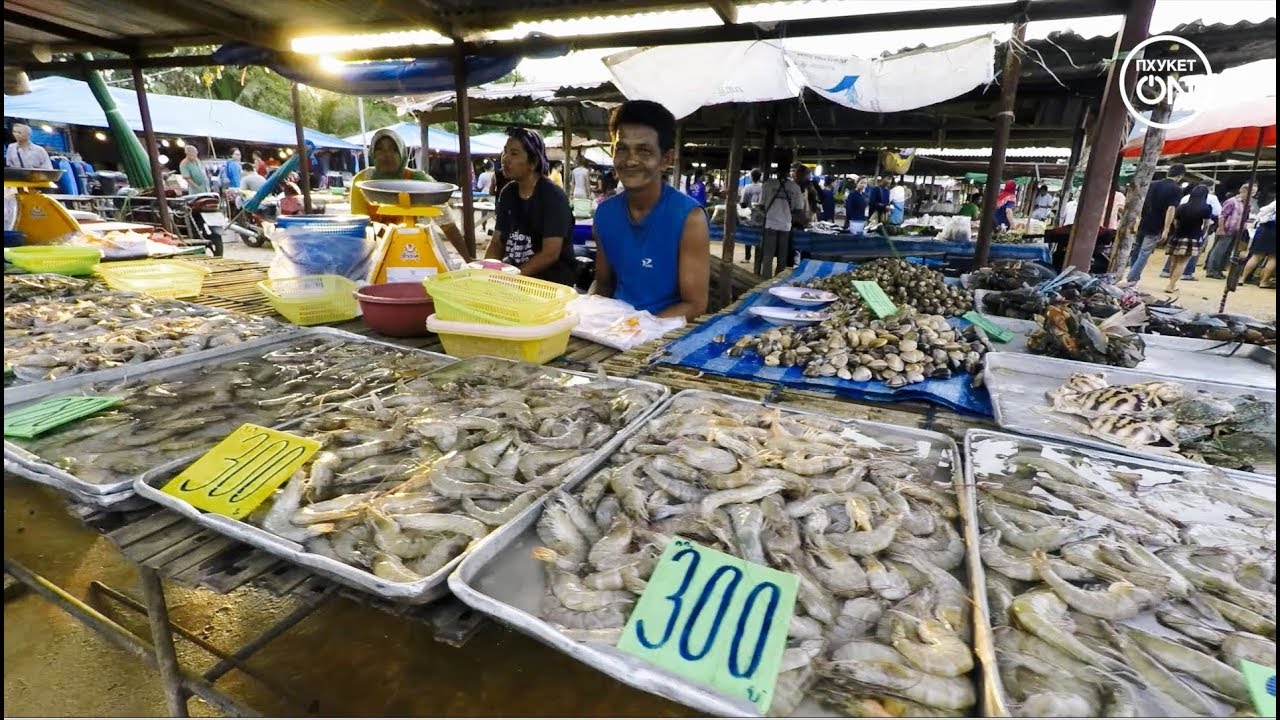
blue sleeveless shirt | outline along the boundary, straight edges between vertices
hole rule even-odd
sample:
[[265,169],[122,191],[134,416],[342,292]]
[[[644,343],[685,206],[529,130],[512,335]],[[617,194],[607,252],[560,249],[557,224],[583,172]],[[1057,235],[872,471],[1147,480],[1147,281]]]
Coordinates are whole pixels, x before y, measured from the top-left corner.
[[600,246],[615,276],[615,298],[626,302],[638,309],[656,314],[680,301],[678,278],[680,242],[685,222],[691,211],[699,206],[696,200],[664,183],[660,199],[643,219],[633,223],[628,209],[625,191],[608,199],[597,207],[594,218],[594,230]]

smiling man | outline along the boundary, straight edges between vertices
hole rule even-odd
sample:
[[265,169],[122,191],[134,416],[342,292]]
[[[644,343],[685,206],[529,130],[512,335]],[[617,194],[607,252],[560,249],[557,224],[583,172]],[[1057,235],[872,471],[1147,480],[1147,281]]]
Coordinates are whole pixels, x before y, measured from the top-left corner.
[[661,317],[684,317],[690,321],[707,311],[710,243],[706,214],[696,201],[663,182],[663,172],[674,163],[675,118],[664,106],[650,101],[627,101],[613,111],[609,124],[615,170],[623,191],[600,204],[595,213],[593,231],[599,251],[596,260],[596,293],[608,297],[613,297]]

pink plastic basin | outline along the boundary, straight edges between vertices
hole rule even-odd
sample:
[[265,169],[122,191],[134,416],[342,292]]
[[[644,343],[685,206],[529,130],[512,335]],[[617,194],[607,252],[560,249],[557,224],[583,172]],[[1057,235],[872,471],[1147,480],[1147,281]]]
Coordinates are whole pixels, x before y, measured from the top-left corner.
[[434,311],[434,303],[420,282],[374,284],[362,288],[354,293],[361,307],[364,319],[370,328],[382,334],[395,337],[413,337],[427,335],[426,320]]

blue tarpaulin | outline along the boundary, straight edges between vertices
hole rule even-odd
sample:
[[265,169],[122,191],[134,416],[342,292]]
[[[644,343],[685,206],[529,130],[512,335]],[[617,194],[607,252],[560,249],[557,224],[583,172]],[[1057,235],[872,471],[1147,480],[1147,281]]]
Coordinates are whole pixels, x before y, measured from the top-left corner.
[[[916,254],[944,253],[950,257],[974,258],[976,244],[968,242],[952,242],[909,236],[888,237],[879,235],[827,234],[798,230],[793,232],[794,249],[798,252],[827,255],[838,255],[842,253],[878,253],[886,257],[904,257]],[[1036,261],[1047,264],[1051,262],[1051,253],[1046,243],[1027,243],[1023,244],[993,243],[990,247],[990,260],[1015,259]],[[763,228],[739,225],[735,230],[735,244],[756,247],[760,246]],[[724,225],[711,225],[709,233],[712,241],[723,241]]]
[[[289,121],[248,108],[231,101],[182,97],[148,93],[148,102],[155,132],[161,136],[204,137],[291,147],[297,143],[294,125]],[[107,127],[107,120],[86,82],[62,77],[48,77],[30,81],[31,94],[4,97],[4,117],[92,127]],[[138,133],[143,129],[135,91],[131,89],[108,88],[129,128]],[[304,129],[304,136],[319,148],[359,150],[360,146],[315,130]]]
[[[456,155],[459,151],[459,139],[457,135],[439,128],[428,126],[428,142],[430,151]],[[409,150],[421,147],[420,126],[414,122],[404,122],[381,129],[392,130],[399,136]],[[470,153],[476,156],[501,154],[506,140],[504,135],[502,143],[497,145],[485,138],[473,137],[470,141]],[[344,138],[345,141],[358,145],[368,145],[377,130],[370,130],[363,135],[358,133]]]
[[[960,412],[992,417],[992,407],[986,388],[971,388],[972,376],[961,371],[945,381],[932,379],[894,389],[879,381],[861,382],[848,381],[835,377],[804,377],[802,367],[767,366],[753,351],[736,357],[725,354],[740,337],[766,331],[770,325],[747,311],[754,306],[786,306],[767,292],[756,292],[744,298],[736,310],[724,312],[705,322],[693,331],[669,344],[659,362],[689,367],[707,373],[841,395],[876,402],[919,400],[935,403]],[[853,264],[807,260],[800,263],[789,277],[780,278],[781,283],[796,284],[852,270]],[[724,335],[724,342],[715,342],[714,338]],[[967,323],[953,321],[959,326]]]

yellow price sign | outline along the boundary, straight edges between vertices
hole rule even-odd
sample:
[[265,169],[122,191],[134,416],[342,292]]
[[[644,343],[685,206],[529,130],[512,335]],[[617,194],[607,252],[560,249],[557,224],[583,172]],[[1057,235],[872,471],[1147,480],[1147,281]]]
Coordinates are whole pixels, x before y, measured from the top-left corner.
[[244,424],[162,487],[163,492],[179,498],[202,510],[238,519],[244,517],[254,510],[322,447],[317,441],[251,424]]

